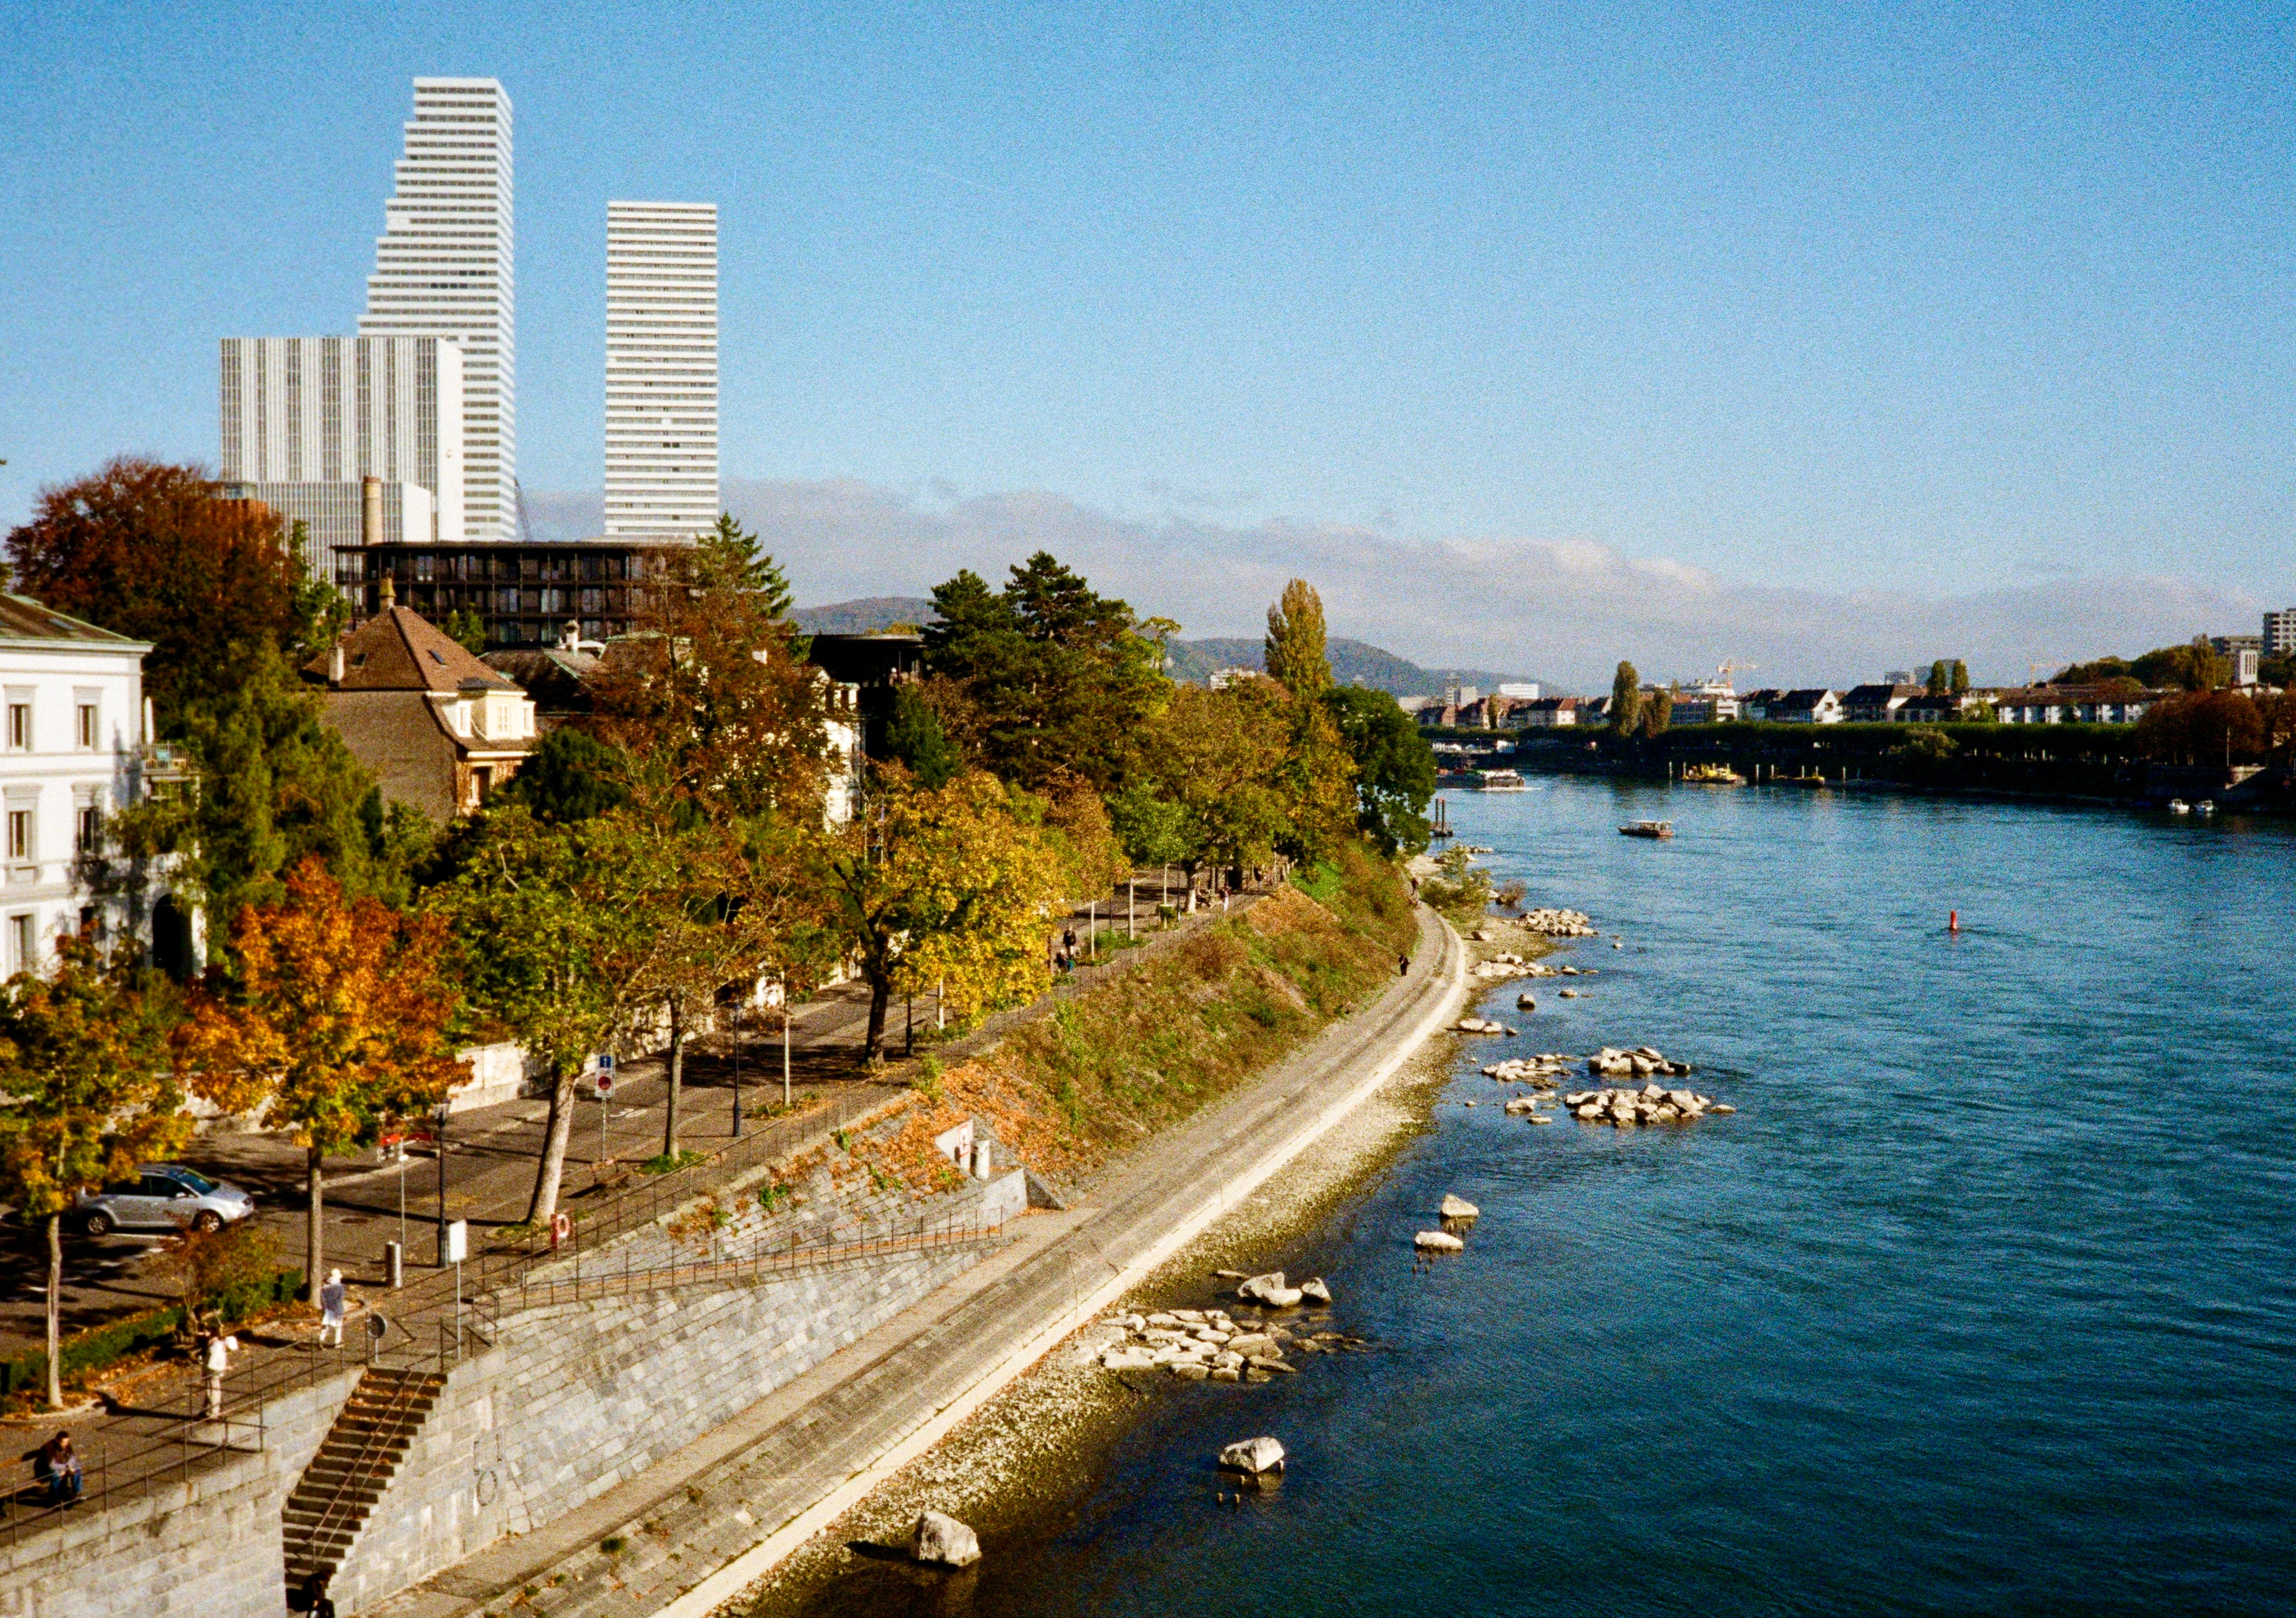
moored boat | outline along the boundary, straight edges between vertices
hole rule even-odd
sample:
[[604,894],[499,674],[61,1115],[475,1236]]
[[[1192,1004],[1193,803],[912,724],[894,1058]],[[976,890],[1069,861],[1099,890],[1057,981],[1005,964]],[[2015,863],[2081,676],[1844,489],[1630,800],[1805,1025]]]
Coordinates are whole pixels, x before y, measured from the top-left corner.
[[2190,806],[2181,798],[2171,798],[2166,805],[2168,812],[2173,814],[2182,815],[2190,813]]
[[1671,821],[1645,820],[1628,823],[1619,828],[1621,836],[1654,839],[1670,838],[1675,835]]
[[1501,767],[1480,771],[1476,784],[1483,791],[1524,791],[1529,789],[1529,784],[1520,772],[1511,768]]

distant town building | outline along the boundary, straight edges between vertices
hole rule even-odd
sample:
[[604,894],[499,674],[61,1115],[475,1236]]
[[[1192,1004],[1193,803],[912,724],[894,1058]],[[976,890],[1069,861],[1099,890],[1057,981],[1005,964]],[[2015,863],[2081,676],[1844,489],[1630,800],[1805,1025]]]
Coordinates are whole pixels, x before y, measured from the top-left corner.
[[398,606],[386,582],[379,612],[306,666],[305,675],[325,685],[324,718],[374,777],[387,800],[413,805],[440,824],[477,810],[491,791],[511,779],[537,743],[535,705],[514,682],[486,665],[410,609]]
[[2088,723],[2132,724],[2166,694],[2159,691],[2129,692],[2109,686],[2044,686],[1997,689],[1975,694],[1991,704],[1997,719],[2002,723]]
[[[166,896],[161,867],[140,870],[111,856],[108,825],[114,813],[143,800],[161,761],[148,738],[140,665],[150,646],[51,610],[30,597],[4,593],[0,603],[0,965],[8,973],[45,970],[53,964],[56,940],[92,924],[109,937],[150,938],[160,963],[182,977],[196,965],[189,919]],[[106,878],[100,895],[88,878],[101,870]]]
[[[463,537],[463,404],[461,354],[455,342],[434,338],[224,338],[219,354],[219,478],[226,497],[259,499],[289,521],[305,524],[312,576],[335,582],[339,551],[368,542],[462,543]],[[365,508],[362,485],[369,478],[380,480],[382,509],[371,515]],[[381,518],[380,533],[366,532],[369,515]]]
[[1844,721],[1849,723],[1886,723],[1893,718],[1897,710],[1908,699],[1923,694],[1925,687],[1908,682],[1864,685],[1853,688],[1842,697],[1841,705]]
[[1499,684],[1496,689],[1496,695],[1517,700],[1530,701],[1539,699],[1541,688],[1538,682],[1509,682]]
[[1881,683],[1895,686],[1918,683],[1914,672],[1910,670],[1893,670],[1884,672],[1881,678]]
[[691,550],[691,542],[594,541],[474,544],[459,547],[388,544],[351,549],[338,556],[339,584],[359,619],[380,613],[384,580],[392,581],[395,600],[436,622],[456,611],[476,614],[483,625],[488,650],[555,646],[570,617],[578,626],[578,640],[602,642],[631,631],[645,618],[644,588],[665,576],[676,556]]
[[712,527],[719,515],[718,235],[717,208],[708,203],[609,201],[607,220],[604,529],[609,539],[693,537]]
[[1893,722],[1938,724],[1964,722],[1990,703],[1991,698],[1988,692],[1971,691],[1960,693],[1931,694],[1924,687],[1897,707],[1890,715]]
[[414,112],[405,127],[405,150],[396,167],[396,190],[385,205],[385,231],[376,242],[376,263],[358,329],[361,336],[447,338],[460,347],[463,371],[463,532],[453,540],[507,541],[521,537],[516,470],[514,252],[511,101],[498,81],[489,78],[421,78],[414,80]]
[[2260,642],[2264,655],[2270,657],[2281,657],[2296,654],[2296,607],[2275,611],[2267,611],[2263,616]]
[[1207,683],[1210,689],[1216,691],[1224,690],[1239,682],[1266,678],[1264,669],[1239,666],[1215,669],[1207,675]]
[[1840,723],[1844,717],[1840,693],[1823,688],[1804,688],[1792,690],[1765,690],[1743,699],[1743,710],[1748,717],[1770,723]]
[[2232,665],[2231,683],[2237,688],[2259,684],[2260,658],[2264,656],[2262,635],[2236,635],[2211,636],[2208,641],[2211,650]]
[[1522,728],[1553,728],[1574,726],[1579,723],[1584,700],[1574,697],[1540,698],[1524,704],[1520,710],[1520,722]]

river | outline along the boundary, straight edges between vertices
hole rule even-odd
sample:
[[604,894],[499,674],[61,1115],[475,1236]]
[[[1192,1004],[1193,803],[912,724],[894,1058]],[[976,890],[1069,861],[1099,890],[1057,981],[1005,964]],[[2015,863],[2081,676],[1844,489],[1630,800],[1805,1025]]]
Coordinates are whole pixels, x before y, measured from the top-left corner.
[[[1485,996],[1523,1035],[1468,1043],[1431,1129],[1342,1213],[1267,1260],[1331,1279],[1340,1325],[1382,1345],[1259,1388],[1174,1385],[1066,1505],[989,1532],[984,1567],[948,1588],[872,1567],[820,1593],[815,1612],[1142,1615],[1242,1606],[1284,1614],[1694,1614],[2289,1612],[2296,1595],[2296,827],[1876,794],[1671,787],[1549,778],[1522,795],[1448,794],[1455,826],[1542,903],[1586,909],[1606,934],[1554,957],[1599,970],[1570,1001],[1542,983],[1535,1017],[1514,1013],[1515,983]],[[1476,1066],[1501,1054],[1651,1043],[1698,1065],[1693,1085],[1742,1109],[1685,1127],[1632,1131],[1506,1118]],[[1239,1510],[1215,1505],[1210,1459],[1222,1442],[1266,1431],[1292,1451],[1286,1481]],[[1408,1244],[1447,1190],[1482,1207],[1465,1254],[1415,1270]],[[1645,815],[1676,821],[1671,843],[1620,838],[1617,825]]]

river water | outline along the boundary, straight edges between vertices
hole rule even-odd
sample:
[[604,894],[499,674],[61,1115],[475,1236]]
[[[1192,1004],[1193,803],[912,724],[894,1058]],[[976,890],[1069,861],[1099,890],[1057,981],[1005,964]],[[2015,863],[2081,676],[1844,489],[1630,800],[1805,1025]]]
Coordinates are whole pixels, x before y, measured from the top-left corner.
[[[1277,1613],[1692,1614],[2291,1612],[2296,1604],[2296,827],[2053,807],[1774,789],[1736,790],[1549,779],[1523,795],[1449,794],[1455,825],[1542,903],[1587,910],[1606,934],[1554,957],[1599,969],[1571,1001],[1541,983],[1536,1016],[1514,1013],[1515,983],[1485,997],[1523,1036],[1469,1043],[1431,1129],[1342,1213],[1267,1261],[1331,1278],[1340,1325],[1382,1345],[1262,1386],[1174,1385],[1067,1506],[991,1532],[980,1573],[947,1585],[872,1569],[820,1595],[816,1612],[1142,1615],[1242,1606]],[[1742,1109],[1686,1127],[1631,1131],[1505,1118],[1478,1065],[1506,1053],[1651,1044],[1698,1064],[1693,1085]],[[1240,1510],[1213,1503],[1218,1446],[1264,1431],[1292,1454],[1286,1481]],[[1414,1270],[1408,1244],[1447,1190],[1483,1209],[1464,1255]],[[1617,825],[1646,815],[1677,822],[1670,844],[1621,838]]]

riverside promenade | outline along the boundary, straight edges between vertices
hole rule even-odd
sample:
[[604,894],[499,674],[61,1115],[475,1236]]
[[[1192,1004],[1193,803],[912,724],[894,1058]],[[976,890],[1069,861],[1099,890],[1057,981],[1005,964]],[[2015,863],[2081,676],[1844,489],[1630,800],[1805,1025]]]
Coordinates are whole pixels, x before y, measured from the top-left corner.
[[1423,908],[1412,967],[1370,1007],[1339,1023],[1250,1085],[1144,1144],[1089,1187],[1083,1205],[1021,1219],[1003,1250],[699,1440],[538,1531],[498,1541],[469,1559],[367,1609],[381,1618],[454,1618],[527,1612],[618,1618],[703,1618],[734,1598],[901,1467],[925,1451],[1067,1336],[1135,1287],[1347,1115],[1450,1018],[1467,988],[1465,949],[1450,927]]

